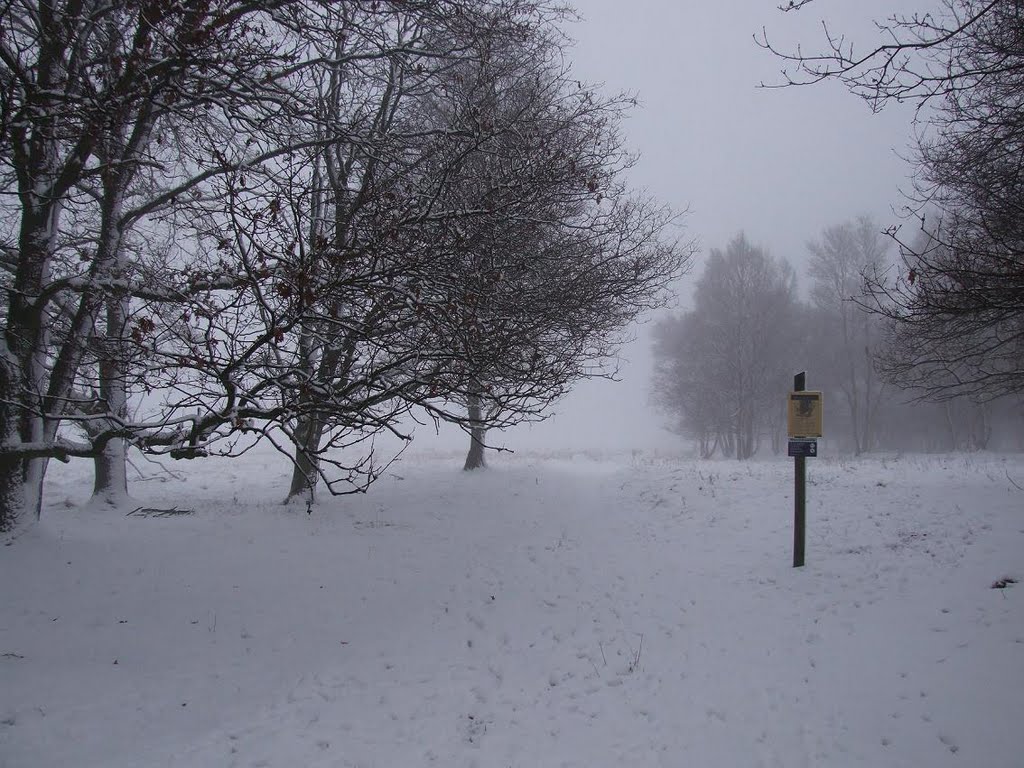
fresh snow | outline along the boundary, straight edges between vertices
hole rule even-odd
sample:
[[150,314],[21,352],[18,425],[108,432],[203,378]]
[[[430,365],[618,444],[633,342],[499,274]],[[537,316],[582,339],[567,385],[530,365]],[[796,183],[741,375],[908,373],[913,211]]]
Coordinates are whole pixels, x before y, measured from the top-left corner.
[[809,460],[807,567],[792,569],[792,463],[785,459],[741,463],[632,455],[498,455],[487,472],[462,473],[460,455],[412,455],[395,464],[366,495],[325,500],[311,510],[282,506],[289,470],[276,455],[256,452],[236,461],[210,460],[171,466],[188,477],[157,476],[130,489],[142,505],[196,510],[192,515],[157,517],[88,507],[89,463],[54,468],[43,519],[0,550],[0,766],[124,766],[209,768],[643,766],[975,766],[1018,768],[1024,764],[1024,584],[992,585],[1024,574],[1024,457],[984,455]]

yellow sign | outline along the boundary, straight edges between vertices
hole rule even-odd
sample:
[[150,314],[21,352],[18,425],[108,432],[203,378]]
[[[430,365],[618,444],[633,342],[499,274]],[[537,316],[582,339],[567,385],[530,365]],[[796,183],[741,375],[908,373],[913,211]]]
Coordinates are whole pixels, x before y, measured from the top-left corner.
[[812,438],[822,436],[822,393],[817,391],[790,392],[788,404],[788,436]]

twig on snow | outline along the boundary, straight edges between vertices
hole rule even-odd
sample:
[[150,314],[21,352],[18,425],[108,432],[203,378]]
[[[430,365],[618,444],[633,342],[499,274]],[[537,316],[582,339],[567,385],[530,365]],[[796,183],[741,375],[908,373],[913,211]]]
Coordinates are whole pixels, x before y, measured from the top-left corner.
[[141,506],[129,512],[125,516],[137,515],[143,517],[166,517],[188,515],[194,514],[194,510],[186,509],[180,509],[173,507],[164,509]]
[[1003,469],[1009,482],[1016,488],[1021,491],[1024,491],[1024,489],[1013,480],[1010,476],[1008,470]]

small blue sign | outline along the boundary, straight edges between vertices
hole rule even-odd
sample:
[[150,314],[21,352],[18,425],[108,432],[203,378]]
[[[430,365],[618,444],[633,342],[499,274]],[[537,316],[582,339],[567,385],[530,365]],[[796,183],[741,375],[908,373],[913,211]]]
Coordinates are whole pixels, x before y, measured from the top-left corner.
[[788,442],[788,457],[817,457],[817,441],[813,439],[790,439]]

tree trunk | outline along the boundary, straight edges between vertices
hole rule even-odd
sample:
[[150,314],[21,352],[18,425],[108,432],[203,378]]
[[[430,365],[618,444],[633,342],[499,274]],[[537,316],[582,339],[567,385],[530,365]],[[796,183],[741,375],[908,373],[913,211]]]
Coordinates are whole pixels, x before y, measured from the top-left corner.
[[43,484],[49,459],[45,457],[35,457],[24,461],[24,510],[38,520],[41,516],[41,509],[43,497]]
[[[106,404],[108,411],[115,419],[126,420],[128,415],[128,402],[126,388],[126,367],[123,340],[128,311],[128,300],[124,298],[112,298],[107,301],[106,352],[100,362],[99,369],[101,397]],[[127,446],[124,438],[115,438],[108,443],[103,452],[94,459],[94,485],[92,499],[116,507],[128,499],[126,461]],[[106,427],[114,427],[113,422]]]
[[[37,520],[41,511],[43,478],[47,460],[39,457],[28,459],[0,453],[0,531],[11,531],[32,514]],[[35,440],[42,442],[42,420],[39,416],[26,419],[9,419],[14,423],[4,424],[0,429],[3,440],[18,444]]]
[[312,416],[301,418],[297,427],[297,442],[290,487],[284,503],[288,504],[296,500],[303,500],[312,505],[315,501],[315,493],[317,484],[319,464],[317,458],[323,431],[323,421]]
[[735,449],[735,441],[732,429],[727,429],[719,431],[718,438],[720,442],[723,456],[730,457],[733,453]]
[[[11,530],[16,524],[18,512],[22,509],[23,501],[22,491],[23,475],[22,461],[16,459],[9,454],[0,451],[0,532]],[[4,442],[17,442],[19,438],[18,422],[15,409],[9,404],[17,398],[18,365],[11,359],[5,340],[0,336],[0,348],[7,354],[0,358],[0,439]]]
[[112,506],[119,506],[128,499],[126,463],[126,448],[124,439],[116,439],[109,442],[101,454],[94,459],[94,486],[92,496],[93,502],[99,502]]
[[991,437],[992,429],[990,415],[990,406],[986,403],[971,406],[970,435],[970,446],[971,450],[985,450]]
[[958,450],[959,446],[959,437],[957,427],[952,410],[952,402],[948,401],[943,404],[943,408],[946,421],[947,431],[949,438],[949,450],[954,451]]
[[24,471],[23,462],[7,455],[0,455],[0,532],[12,531],[18,523],[25,505],[24,488]]
[[848,409],[849,409],[853,442],[855,456],[859,456],[866,450],[861,426],[858,397],[855,388],[852,395],[847,394]]
[[486,467],[485,454],[485,438],[487,430],[483,423],[483,417],[482,400],[479,395],[469,395],[467,404],[470,427],[470,447],[464,465],[464,471],[468,471]]
[[755,435],[753,413],[744,406],[738,414],[736,422],[736,459],[743,460],[750,458],[754,452],[754,445]]
[[[49,273],[49,255],[57,225],[59,205],[40,206],[43,210],[39,212],[25,206],[19,237],[19,264],[9,302],[4,340],[0,352],[5,356],[0,374],[0,439],[13,445],[43,441],[45,432],[41,414],[44,409],[42,394],[46,391],[46,367],[43,360],[45,332],[36,300]],[[41,503],[41,485],[45,462],[3,456],[0,465],[0,528],[12,530],[25,512],[39,512]]]

